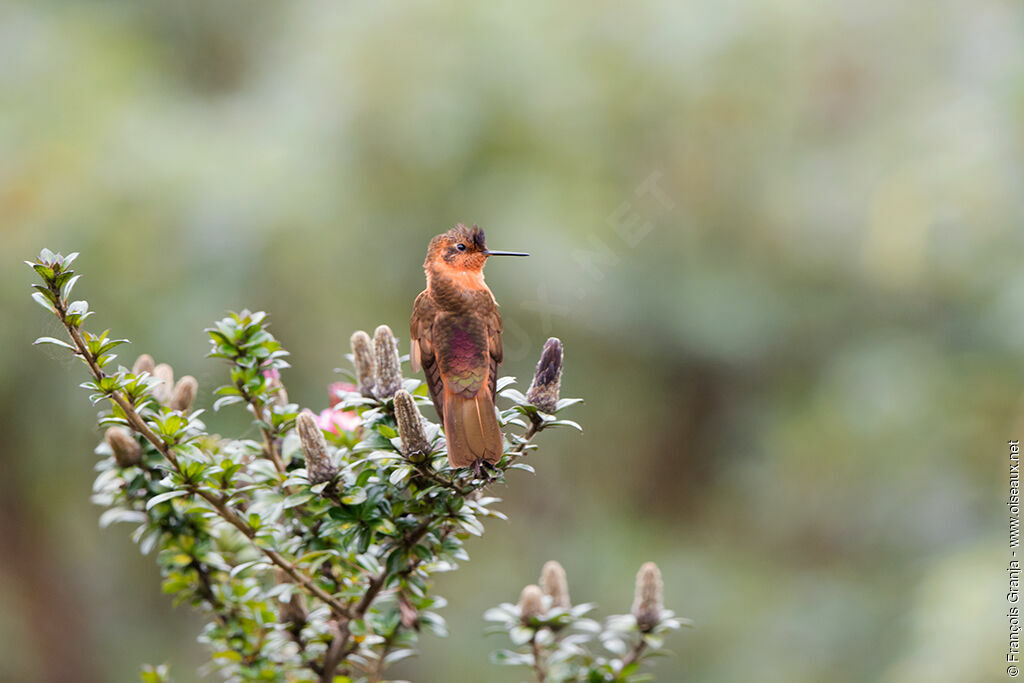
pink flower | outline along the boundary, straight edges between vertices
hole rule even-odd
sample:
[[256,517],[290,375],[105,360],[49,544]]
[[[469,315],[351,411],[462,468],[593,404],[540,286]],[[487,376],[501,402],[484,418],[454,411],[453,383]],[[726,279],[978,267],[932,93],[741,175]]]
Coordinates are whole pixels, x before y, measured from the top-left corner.
[[345,399],[345,393],[358,392],[358,388],[353,384],[345,382],[336,382],[329,385],[328,390],[330,404],[332,408]]
[[322,430],[338,435],[343,431],[348,432],[354,432],[361,428],[361,418],[354,411],[343,411],[330,408],[324,410],[319,414],[318,423]]
[[266,379],[275,380],[280,380],[280,375],[279,371],[275,368],[271,368],[263,371],[263,374]]

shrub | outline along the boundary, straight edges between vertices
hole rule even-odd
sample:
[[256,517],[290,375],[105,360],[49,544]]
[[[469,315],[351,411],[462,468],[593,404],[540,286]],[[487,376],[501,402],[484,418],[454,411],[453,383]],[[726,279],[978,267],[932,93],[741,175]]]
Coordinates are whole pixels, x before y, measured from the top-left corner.
[[[432,590],[431,577],[469,558],[463,545],[469,536],[482,534],[486,518],[504,518],[488,490],[512,469],[534,470],[522,459],[536,448],[534,438],[545,429],[580,426],[558,415],[580,399],[559,399],[562,353],[559,340],[549,340],[527,396],[512,388],[513,378],[500,378],[497,390],[511,405],[499,413],[507,448],[494,467],[453,469],[448,464],[440,428],[421,417],[420,406],[431,404],[421,381],[403,378],[394,335],[387,326],[352,335],[353,384],[335,383],[329,386],[330,407],[316,414],[289,401],[282,377],[289,354],[271,333],[265,313],[244,311],[226,316],[208,329],[212,356],[226,361],[229,382],[215,390],[214,411],[236,405],[251,413],[260,438],[231,438],[209,433],[195,404],[198,382],[188,374],[175,381],[173,368],[143,353],[130,368],[115,364],[115,349],[128,341],[88,331],[83,325],[92,314],[87,301],[69,298],[78,279],[70,267],[78,254],[60,255],[44,249],[37,260],[28,263],[42,279],[32,297],[61,321],[69,340],[41,337],[35,342],[65,347],[88,368],[90,400],[103,407],[94,501],[105,508],[99,524],[130,523],[142,553],[156,553],[165,592],[203,612],[209,619],[200,638],[211,650],[211,665],[229,679],[244,681],[379,681],[386,666],[413,654],[420,629],[445,636],[445,621],[436,611],[446,602]],[[584,658],[581,637],[564,634],[590,627],[583,615],[590,606],[572,607],[550,588],[529,607],[506,605],[487,614],[507,626],[515,644],[531,650],[498,655],[503,663],[529,663],[544,680],[627,680],[646,648],[657,648],[659,634],[677,623],[659,605],[647,612],[651,623],[634,618],[627,631],[641,623],[642,644],[620,659]],[[143,681],[170,680],[165,666],[143,668]],[[601,635],[614,653],[623,637]]]

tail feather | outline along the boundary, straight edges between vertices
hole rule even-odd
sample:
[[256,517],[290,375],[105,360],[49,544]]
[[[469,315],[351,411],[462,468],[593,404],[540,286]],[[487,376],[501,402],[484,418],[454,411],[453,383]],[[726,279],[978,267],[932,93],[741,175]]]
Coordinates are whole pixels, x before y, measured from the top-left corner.
[[498,423],[492,398],[487,391],[479,391],[476,397],[469,399],[445,390],[444,411],[443,420],[447,445],[449,463],[454,467],[468,467],[481,460],[491,463],[497,463],[503,453],[503,436]]

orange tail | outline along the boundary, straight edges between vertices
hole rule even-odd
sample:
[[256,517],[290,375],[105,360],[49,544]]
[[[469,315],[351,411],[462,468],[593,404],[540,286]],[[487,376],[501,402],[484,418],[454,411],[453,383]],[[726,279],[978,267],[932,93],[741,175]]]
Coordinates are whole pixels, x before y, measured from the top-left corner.
[[491,463],[497,463],[503,453],[503,436],[498,423],[492,398],[486,388],[480,390],[475,398],[468,399],[444,389],[444,411],[443,420],[448,452],[449,463],[454,467],[468,467],[481,460]]

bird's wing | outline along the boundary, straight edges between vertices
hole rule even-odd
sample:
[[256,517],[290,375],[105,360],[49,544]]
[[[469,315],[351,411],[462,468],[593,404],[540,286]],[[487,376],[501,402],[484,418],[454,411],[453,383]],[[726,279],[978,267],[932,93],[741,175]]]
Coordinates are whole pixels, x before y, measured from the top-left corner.
[[442,313],[436,318],[433,328],[435,348],[444,388],[443,413],[449,460],[453,467],[465,467],[481,460],[493,463],[502,458],[503,438],[496,416],[493,399],[493,380],[495,364],[489,320],[478,311],[471,313]]
[[497,305],[492,303],[491,311],[486,317],[489,357],[489,375],[488,380],[492,401],[496,399],[497,366],[501,364],[503,357],[502,330],[502,320]]
[[443,416],[444,400],[443,382],[433,345],[433,325],[439,309],[426,289],[415,300],[413,313],[410,322],[411,353],[410,360],[414,371],[418,371],[422,366],[429,392],[439,417]]

